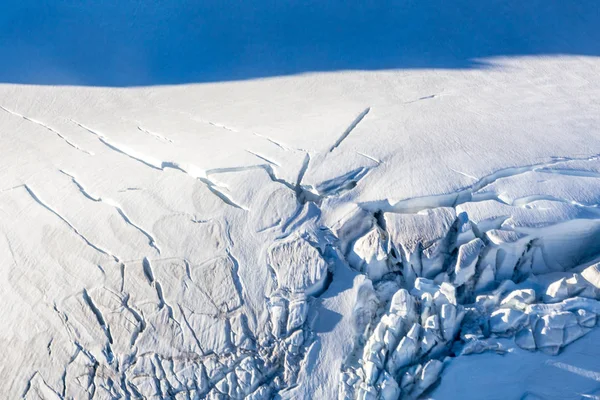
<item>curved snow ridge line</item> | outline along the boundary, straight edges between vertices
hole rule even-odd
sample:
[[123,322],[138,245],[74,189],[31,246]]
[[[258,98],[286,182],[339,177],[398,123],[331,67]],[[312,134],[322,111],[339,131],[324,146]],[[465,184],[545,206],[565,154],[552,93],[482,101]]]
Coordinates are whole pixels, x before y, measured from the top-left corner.
[[474,184],[450,193],[422,196],[400,200],[390,204],[389,200],[366,202],[359,203],[360,207],[368,211],[378,211],[402,213],[413,213],[423,209],[445,207],[453,207],[471,201],[478,201],[481,197],[474,196],[476,192],[500,179],[512,177],[529,172],[538,171],[547,173],[553,170],[547,168],[549,167],[571,161],[595,161],[600,159],[600,154],[596,154],[588,157],[574,158],[560,158],[553,161],[517,167],[512,167],[501,169],[481,178]]
[[230,260],[232,264],[231,275],[233,282],[240,299],[240,304],[236,307],[227,311],[230,312],[237,310],[247,303],[247,299],[246,296],[247,292],[246,287],[244,283],[239,274],[239,269],[240,265],[238,260],[233,253],[231,235],[230,237],[229,227],[227,227],[227,235],[230,246],[227,247],[225,251]]
[[557,202],[562,203],[584,209],[593,212],[600,212],[600,204],[589,202],[591,203],[584,203],[569,199],[562,198],[550,195],[537,195],[539,194],[525,196],[517,198],[511,199],[501,193],[497,194],[493,192],[484,192],[482,193],[474,193],[469,201],[458,203],[456,207],[469,202],[483,202],[493,200],[505,205],[515,207],[526,207],[533,203],[542,201]]
[[35,390],[37,395],[43,394],[49,400],[63,400],[65,396],[63,396],[50,387],[42,377],[39,371],[35,371],[31,376],[27,382],[26,388],[24,390],[21,397],[22,399],[26,399],[28,394],[32,389],[35,385]]
[[582,203],[574,200],[570,200],[557,197],[549,195],[531,195],[526,197],[517,198],[512,201],[503,201],[500,196],[498,199],[505,204],[512,206],[521,207],[527,206],[528,204],[539,201],[551,201],[560,202],[594,211],[600,214],[599,204],[595,203]]
[[83,299],[92,312],[95,316],[98,323],[102,329],[106,337],[106,342],[105,347],[103,352],[107,362],[111,365],[114,361],[114,354],[112,349],[113,339],[111,334],[110,329],[101,311],[95,304],[85,288],[82,293]]
[[101,133],[83,124],[71,119],[73,123],[97,137],[101,142],[111,149],[127,156],[152,168],[161,170],[163,169],[161,161],[155,158],[145,155],[118,143],[113,141]]
[[159,134],[148,130],[140,126],[136,127],[142,132],[154,137],[155,138],[163,142],[165,142],[173,144],[174,142],[173,140],[167,137],[163,136]]
[[[586,378],[596,380],[594,381],[600,382],[600,373],[598,372],[589,370],[572,365],[561,362],[551,360],[547,360],[546,364],[581,376]],[[597,396],[585,395],[581,395],[586,398],[597,399]]]
[[65,136],[53,128],[41,122],[8,109],[0,105],[0,109],[1,109],[10,114],[23,119],[29,122],[33,123],[46,129],[55,134],[69,145],[77,150],[92,156],[95,154],[93,152],[86,150],[82,148],[70,140]]
[[354,188],[362,179],[368,175],[371,170],[369,167],[360,167],[342,175],[322,182],[311,188],[314,194],[321,198],[338,196],[345,192]]
[[600,216],[600,204],[591,202],[587,203],[584,203],[569,199],[562,198],[550,195],[530,195],[518,198],[511,199],[501,193],[497,194],[493,192],[484,192],[482,193],[474,193],[469,201],[459,203],[454,207],[458,207],[463,204],[471,202],[471,203],[482,202],[492,200],[505,205],[513,207],[527,207],[534,203],[543,201],[550,202],[557,202],[583,209],[591,213],[595,216]]
[[260,169],[264,170],[272,181],[283,185],[294,192],[300,205],[310,201],[319,205],[324,198],[338,196],[352,189],[365,177],[370,173],[373,167],[360,167],[342,175],[322,182],[315,186],[311,185],[302,185],[302,181],[310,162],[310,155],[307,153],[300,168],[296,182],[290,182],[284,179],[278,177],[271,163],[254,165],[239,167],[233,167],[217,168],[206,170],[207,177],[208,176],[224,173],[228,173],[248,171]]
[[220,190],[218,185],[208,179],[207,171],[191,164],[181,164],[177,162],[169,161],[163,161],[153,157],[143,154],[113,141],[102,134],[76,121],[70,120],[74,123],[96,136],[104,144],[111,149],[128,157],[134,160],[142,163],[151,168],[162,171],[167,168],[175,169],[203,182],[214,195],[218,197],[226,204],[245,211],[250,211],[247,207],[239,204],[228,195]]
[[261,134],[257,133],[253,133],[253,135],[267,141],[280,149],[284,151],[289,151],[294,150],[303,151],[307,152],[307,150],[299,149],[289,146],[278,141],[276,141],[271,138]]
[[233,167],[215,168],[207,170],[206,173],[207,176],[220,174],[227,173],[231,173],[248,171],[257,170],[264,170],[267,174],[270,180],[277,183],[281,184],[285,186],[289,189],[296,192],[300,190],[298,185],[300,183],[292,183],[284,179],[280,178],[276,175],[275,171],[272,166],[270,162],[266,164],[259,164],[247,166],[237,167]]
[[467,173],[451,168],[448,168],[454,172],[466,177],[467,177],[475,181],[476,181],[480,180],[476,177]]
[[328,154],[329,153],[333,152],[352,132],[363,120],[371,110],[371,107],[368,107],[362,111],[351,123],[347,128],[328,150]]
[[267,174],[270,180],[277,183],[281,184],[285,186],[292,191],[297,192],[301,190],[298,185],[298,183],[292,183],[283,179],[278,177],[273,169],[272,164],[268,162],[267,164],[260,164],[238,167],[231,167],[215,168],[206,170],[206,174],[208,177],[212,175],[216,175],[226,173],[231,173],[248,171],[257,170],[264,170]]
[[205,119],[188,112],[162,107],[158,107],[169,111],[187,115],[191,120],[198,122],[218,128],[223,129],[230,132],[237,133],[241,133],[258,137],[269,142],[284,151],[288,151],[295,150],[304,152],[308,152],[308,150],[299,148],[295,148],[287,145],[281,142],[275,140],[267,136],[254,132],[250,132],[239,129],[233,126]]
[[217,122],[211,121],[195,115],[191,113],[179,110],[174,110],[169,108],[159,107],[170,111],[175,112],[186,115],[192,120],[218,128],[226,130],[232,132],[236,133],[240,133],[239,129]]
[[543,173],[556,174],[565,176],[586,177],[596,178],[600,178],[600,172],[592,171],[577,169],[567,169],[551,168],[553,169],[545,168],[541,168],[536,170],[538,172]]
[[157,242],[151,234],[140,226],[134,223],[127,215],[120,205],[115,201],[109,198],[105,198],[98,196],[94,196],[87,190],[84,187],[76,178],[74,175],[67,172],[63,170],[58,170],[63,174],[69,177],[83,195],[87,198],[95,202],[99,202],[104,203],[116,209],[116,210],[126,223],[133,227],[145,236],[148,240],[150,246],[156,250],[160,256],[161,251],[159,247]]
[[114,259],[117,263],[121,262],[118,257],[109,252],[94,244],[89,240],[72,224],[64,217],[41,199],[33,190],[28,184],[22,185],[29,194],[36,202],[56,216],[60,219],[78,236],[89,246],[101,253]]
[[253,155],[258,158],[268,163],[277,167],[280,167],[281,165],[275,161],[274,161],[270,159],[265,156],[259,154],[250,150],[247,150],[246,148],[246,152]]
[[412,100],[403,102],[405,103],[403,104],[410,104],[425,100],[433,99],[440,96],[439,92],[438,94],[434,94],[423,96],[419,98]]
[[146,328],[146,322],[144,317],[142,313],[135,308],[129,305],[130,294],[126,294],[123,298],[121,305],[132,314],[137,323],[137,328],[132,335],[130,342],[131,347],[135,347],[138,337],[143,333]]
[[[307,152],[298,174],[297,182],[292,183],[277,177],[273,167],[275,163],[253,152],[248,151],[268,163],[239,167],[231,167],[207,169],[202,169],[190,164],[181,164],[177,162],[160,160],[143,154],[111,140],[101,133],[89,127],[74,120],[72,122],[96,136],[103,143],[111,149],[125,155],[154,169],[161,170],[168,168],[177,169],[206,184],[209,190],[227,204],[231,206],[245,211],[249,211],[248,207],[237,202],[230,196],[220,189],[220,185],[210,180],[209,176],[221,173],[246,171],[259,168],[265,170],[272,181],[283,184],[295,192],[300,202],[309,201],[317,202],[326,197],[335,196],[354,188],[358,182],[369,173],[371,168],[363,167],[343,175],[321,183],[315,187],[301,185],[304,175],[308,169],[311,158],[309,153]],[[344,137],[348,135],[354,128],[369,112],[371,108],[367,108],[357,118],[348,130]]]
[[376,163],[377,164],[382,164],[383,162],[383,161],[369,155],[362,152],[358,152],[358,151],[355,153],[366,158]]
[[159,302],[158,306],[159,310],[166,308],[168,314],[167,314],[170,319],[174,319],[173,316],[173,308],[166,302],[162,287],[159,281],[155,279],[154,275],[150,261],[147,257],[144,257],[142,262],[143,270],[145,276],[148,281],[148,284],[154,288]]
[[159,107],[168,111],[186,115],[192,120],[198,122],[218,128],[223,129],[230,132],[237,133],[242,133],[255,136],[267,141],[284,151],[296,150],[306,152],[308,151],[304,149],[293,148],[266,136],[255,132],[245,132],[239,129],[232,126],[221,123],[208,120],[187,112],[179,110],[175,110],[159,106]]

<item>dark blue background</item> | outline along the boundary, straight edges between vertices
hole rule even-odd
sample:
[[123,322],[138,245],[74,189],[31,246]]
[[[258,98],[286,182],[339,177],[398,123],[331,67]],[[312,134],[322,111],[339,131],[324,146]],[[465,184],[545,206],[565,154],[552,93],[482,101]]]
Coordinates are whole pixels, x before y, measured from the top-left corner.
[[317,71],[400,69],[415,68],[476,68],[484,66],[477,59],[495,56],[548,55],[600,55],[600,0],[400,0],[396,1],[280,0],[242,1],[144,0],[2,0],[0,4],[0,83],[109,86],[133,86],[225,81],[286,75]]

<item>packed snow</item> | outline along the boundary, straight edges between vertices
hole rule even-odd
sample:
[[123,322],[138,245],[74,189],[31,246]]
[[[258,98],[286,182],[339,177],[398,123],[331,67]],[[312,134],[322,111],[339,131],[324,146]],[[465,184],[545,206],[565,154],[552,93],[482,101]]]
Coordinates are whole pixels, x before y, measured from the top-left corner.
[[122,399],[560,399],[600,398],[600,328],[600,24],[600,7],[594,1],[459,1],[455,8],[442,1],[403,1],[361,6],[339,2],[162,2],[149,6],[136,1],[60,1],[45,3],[8,1],[0,6],[0,267],[1,319],[0,398],[33,400]]

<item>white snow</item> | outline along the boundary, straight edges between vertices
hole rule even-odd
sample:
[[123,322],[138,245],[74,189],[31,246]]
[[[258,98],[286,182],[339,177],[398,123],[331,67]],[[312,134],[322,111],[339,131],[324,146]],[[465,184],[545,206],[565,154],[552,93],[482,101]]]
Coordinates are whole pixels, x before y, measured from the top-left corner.
[[599,9],[595,2],[526,1],[484,2],[465,0],[452,7],[442,0],[361,5],[343,2],[162,2],[148,5],[133,1],[35,3],[9,0],[0,6],[0,273],[0,343],[0,392],[4,397],[29,399],[292,399],[298,398],[347,399],[488,398],[559,399],[598,398],[600,291],[600,86]]

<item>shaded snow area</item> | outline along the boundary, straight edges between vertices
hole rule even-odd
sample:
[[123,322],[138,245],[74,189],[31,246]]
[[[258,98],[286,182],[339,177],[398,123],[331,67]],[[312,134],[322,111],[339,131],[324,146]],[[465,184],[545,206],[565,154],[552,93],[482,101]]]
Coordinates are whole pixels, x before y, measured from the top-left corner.
[[368,400],[433,399],[563,400],[600,399],[600,41],[600,5],[595,1],[458,1],[455,8],[442,0],[385,2],[352,7],[341,1],[157,2],[151,6],[133,0],[24,2],[9,0],[0,9],[0,65],[0,398],[25,400],[202,399],[353,399]]

